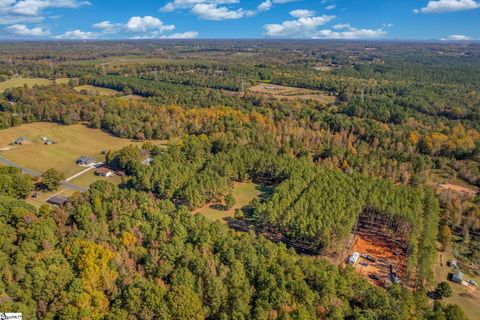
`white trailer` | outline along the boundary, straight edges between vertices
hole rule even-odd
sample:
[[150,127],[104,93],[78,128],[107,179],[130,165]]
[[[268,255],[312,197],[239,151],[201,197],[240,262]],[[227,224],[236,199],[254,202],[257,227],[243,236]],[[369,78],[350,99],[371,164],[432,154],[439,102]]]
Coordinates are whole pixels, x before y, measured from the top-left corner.
[[348,261],[350,264],[354,264],[358,261],[360,254],[358,252],[354,252],[349,258]]

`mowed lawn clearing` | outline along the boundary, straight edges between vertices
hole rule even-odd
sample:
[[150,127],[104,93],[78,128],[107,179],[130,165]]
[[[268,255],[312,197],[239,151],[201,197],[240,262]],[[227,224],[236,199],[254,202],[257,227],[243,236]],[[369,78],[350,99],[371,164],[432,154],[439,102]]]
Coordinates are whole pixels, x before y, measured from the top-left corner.
[[[104,156],[101,151],[117,150],[129,145],[136,145],[140,147],[143,143],[125,139],[118,138],[108,134],[98,129],[92,129],[82,124],[78,124],[67,126],[51,123],[39,122],[6,129],[0,131],[0,151],[0,155],[16,163],[37,171],[42,172],[50,168],[55,168],[64,173],[67,178],[85,169],[85,168],[76,165],[76,160],[83,155],[93,157],[100,161],[104,161]],[[10,144],[20,137],[24,137],[32,141],[32,144],[16,146]],[[56,143],[52,145],[45,145],[42,140],[43,137],[53,140]],[[158,144],[163,144],[165,141],[158,141]]]
[[227,210],[222,209],[224,205],[221,203],[211,203],[203,207],[196,210],[195,212],[203,215],[209,219],[214,220],[219,220],[226,224],[225,218],[229,218],[233,217],[236,209],[241,209],[245,207],[255,198],[260,196],[264,192],[262,186],[258,184],[251,182],[234,182],[232,194],[235,199],[236,203],[231,209]]
[[[448,280],[449,273],[453,273],[455,270],[447,266],[447,261],[453,259],[453,255],[447,251],[445,252],[439,252],[433,266],[435,285],[440,282],[445,281],[449,283],[452,289],[452,296],[448,298],[443,299],[441,303],[448,304],[458,304],[465,312],[470,320],[480,320],[480,313],[477,311],[480,310],[480,287],[471,285],[467,287],[457,283]],[[480,277],[470,275],[465,273],[464,280],[473,279],[480,285]],[[461,270],[462,272],[466,270]]]
[[326,104],[331,104],[336,101],[336,97],[319,91],[293,87],[277,85],[262,83],[249,88],[249,91],[257,94],[271,97],[280,100],[284,99],[287,100],[314,100]]
[[117,185],[121,183],[122,181],[121,177],[117,175],[114,175],[110,177],[104,177],[95,175],[95,169],[93,169],[69,181],[71,183],[78,186],[84,187],[88,187],[93,183],[96,181],[106,181]]
[[89,85],[81,85],[83,86],[78,86],[74,88],[77,92],[85,91],[89,94],[98,95],[110,96],[120,94],[122,93],[120,92],[112,89],[100,87]]
[[[48,79],[42,78],[31,78],[15,77],[2,82],[0,82],[0,93],[2,93],[7,89],[22,87],[26,85],[30,88],[34,86],[35,85],[44,85],[42,86],[51,85],[52,81]],[[60,79],[56,79],[56,83],[59,84],[63,84],[68,83],[69,79],[67,78],[58,78]]]

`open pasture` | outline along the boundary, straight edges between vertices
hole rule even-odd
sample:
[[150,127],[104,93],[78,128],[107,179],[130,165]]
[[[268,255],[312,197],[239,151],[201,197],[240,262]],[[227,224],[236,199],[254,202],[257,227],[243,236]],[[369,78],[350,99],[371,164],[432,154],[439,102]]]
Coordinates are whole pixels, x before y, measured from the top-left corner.
[[78,86],[74,88],[77,92],[85,91],[89,94],[96,95],[113,96],[114,95],[121,94],[121,92],[112,89],[99,87],[90,85],[81,85],[83,86]]
[[[29,78],[19,77],[15,77],[2,82],[0,82],[0,93],[2,93],[7,89],[22,87],[25,85],[29,87],[33,87],[35,85],[42,85],[44,86],[52,84],[52,81],[48,79],[40,78]],[[69,79],[67,78],[59,78],[54,81],[58,84],[63,84],[68,83]]]
[[[132,144],[140,147],[143,143],[127,139],[123,139],[112,136],[98,129],[92,129],[82,124],[78,124],[67,126],[52,123],[39,122],[19,126],[0,131],[0,151],[0,155],[16,163],[39,172],[43,172],[49,168],[55,168],[64,173],[67,178],[85,169],[76,165],[76,160],[83,155],[93,157],[100,161],[104,160],[103,151],[113,150],[117,150]],[[11,145],[18,137],[25,137],[33,143],[25,145]],[[49,145],[45,145],[42,139],[44,137],[54,141],[56,144]]]
[[322,103],[326,104],[330,104],[336,102],[336,97],[328,95],[319,91],[300,88],[277,85],[263,83],[249,88],[248,90],[254,93],[271,97],[280,100],[284,99],[291,100],[315,100]]
[[[430,289],[434,289],[436,284],[440,282],[447,281],[450,285],[452,289],[452,296],[442,300],[443,303],[448,304],[454,303],[459,305],[466,313],[470,320],[480,320],[480,313],[477,311],[480,310],[480,287],[472,286],[464,286],[460,284],[449,281],[449,274],[453,273],[454,269],[450,268],[446,263],[450,260],[455,259],[450,250],[438,253],[433,265],[433,269],[434,281]],[[462,269],[460,264],[461,271],[465,273],[465,279],[472,279],[480,284],[480,277],[469,274]]]
[[258,197],[263,193],[261,185],[250,182],[234,182],[232,194],[235,199],[236,204],[232,208],[228,210],[224,209],[224,203],[212,203],[208,204],[203,207],[195,211],[199,213],[212,220],[219,220],[226,224],[225,218],[233,218],[236,209],[244,209],[254,198]]

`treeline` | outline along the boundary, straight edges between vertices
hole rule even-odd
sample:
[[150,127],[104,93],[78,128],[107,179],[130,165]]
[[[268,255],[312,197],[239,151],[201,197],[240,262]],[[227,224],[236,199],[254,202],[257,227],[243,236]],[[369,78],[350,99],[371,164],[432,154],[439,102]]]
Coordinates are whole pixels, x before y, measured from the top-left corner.
[[265,202],[256,202],[251,220],[262,229],[274,229],[293,241],[305,243],[312,248],[317,249],[331,248],[341,243],[352,230],[358,216],[363,210],[370,208],[384,214],[392,215],[399,219],[409,223],[411,230],[407,241],[411,249],[409,272],[418,278],[419,283],[431,276],[429,269],[435,253],[435,244],[439,214],[439,205],[433,193],[422,189],[398,186],[386,180],[371,178],[356,174],[348,175],[341,172],[312,164],[308,159],[292,159],[284,155],[278,154],[274,145],[251,144],[240,147],[232,137],[224,136],[217,139],[210,139],[206,136],[192,137],[187,138],[177,145],[169,146],[167,150],[149,146],[155,160],[149,165],[141,165],[138,148],[128,147],[107,156],[109,164],[125,171],[131,176],[126,185],[133,189],[151,192],[164,199],[169,199],[178,204],[185,204],[191,209],[197,208],[211,202],[218,202],[228,195],[233,181],[259,180],[276,186],[271,197]]
[[252,109],[256,100],[250,99],[243,99],[233,94],[206,88],[183,84],[179,84],[162,81],[150,80],[134,77],[112,76],[86,76],[81,79],[82,83],[113,89],[129,94],[134,94],[146,97],[152,97],[152,100],[165,105],[180,105],[192,107],[229,106]]
[[344,66],[334,71],[335,74],[358,78],[397,81],[405,81],[407,80],[419,82],[430,83],[457,84],[463,86],[477,87],[480,80],[479,75],[480,69],[480,65],[476,56],[456,56],[448,55],[443,57],[439,56],[406,55],[400,58],[398,57],[386,57],[384,63],[363,64],[357,63],[352,66]]
[[[409,119],[401,124],[386,124],[370,119],[365,119],[308,107],[299,109],[292,105],[270,102],[257,107],[258,112],[245,110],[240,107],[227,108],[223,107],[191,108],[164,106],[138,101],[123,101],[117,98],[84,96],[66,86],[52,86],[27,89],[21,88],[8,90],[4,93],[8,101],[0,101],[0,126],[4,128],[31,121],[52,121],[68,124],[87,120],[93,128],[101,128],[120,137],[143,139],[162,139],[185,134],[206,134],[232,132],[244,141],[272,139],[283,152],[295,155],[309,154],[316,160],[341,168],[346,171],[356,171],[377,176],[388,177],[394,181],[408,184],[419,183],[427,175],[426,170],[448,168],[458,172],[461,177],[474,184],[479,183],[480,172],[478,162],[480,151],[479,132],[460,123],[443,124],[435,121],[433,125],[418,125],[417,120]],[[435,129],[437,125],[443,130]]]
[[13,167],[8,167],[0,166],[0,195],[7,196],[15,198],[26,198],[31,192],[34,188],[34,184],[31,177],[23,174],[21,170]]
[[252,233],[239,234],[219,223],[212,223],[200,216],[194,216],[183,207],[178,209],[168,200],[158,201],[145,193],[119,189],[115,186],[104,182],[96,182],[87,194],[73,196],[67,207],[54,209],[44,205],[38,210],[20,201],[4,197],[0,199],[0,223],[2,230],[0,267],[3,275],[0,279],[2,309],[20,312],[30,319],[197,319],[268,319],[272,318],[301,319],[404,319],[412,317],[431,320],[462,320],[467,318],[457,305],[442,306],[437,302],[433,309],[429,304],[425,291],[410,292],[396,285],[386,291],[372,286],[349,268],[339,269],[322,259],[302,256]]

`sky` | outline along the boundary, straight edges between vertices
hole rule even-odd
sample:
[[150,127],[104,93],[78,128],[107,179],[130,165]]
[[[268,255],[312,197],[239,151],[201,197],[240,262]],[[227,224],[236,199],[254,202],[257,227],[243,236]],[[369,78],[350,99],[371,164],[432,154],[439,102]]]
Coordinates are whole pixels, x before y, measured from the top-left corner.
[[0,39],[12,40],[33,39],[134,39],[191,38],[224,39],[261,38],[274,39],[358,39],[463,41],[480,40],[480,0],[173,0],[169,1],[151,0],[0,0]]

